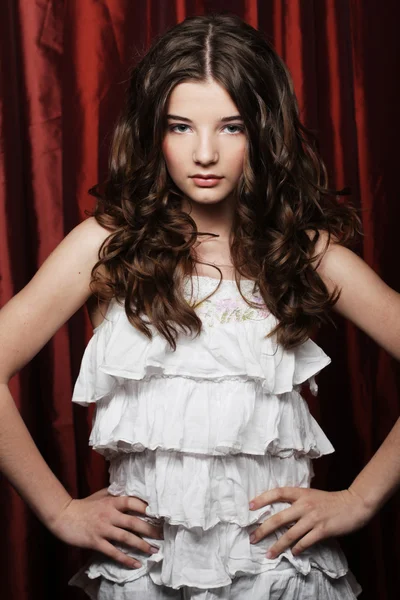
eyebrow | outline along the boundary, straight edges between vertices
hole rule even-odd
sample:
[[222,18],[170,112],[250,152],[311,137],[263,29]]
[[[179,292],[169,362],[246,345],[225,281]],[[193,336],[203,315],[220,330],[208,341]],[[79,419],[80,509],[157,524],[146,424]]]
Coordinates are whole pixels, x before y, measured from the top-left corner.
[[[168,114],[166,119],[172,119],[184,121],[190,123],[194,122],[191,119],[184,117],[176,115]],[[220,122],[229,122],[235,120],[239,120],[243,121],[242,117],[239,115],[235,115],[231,116],[220,118]]]

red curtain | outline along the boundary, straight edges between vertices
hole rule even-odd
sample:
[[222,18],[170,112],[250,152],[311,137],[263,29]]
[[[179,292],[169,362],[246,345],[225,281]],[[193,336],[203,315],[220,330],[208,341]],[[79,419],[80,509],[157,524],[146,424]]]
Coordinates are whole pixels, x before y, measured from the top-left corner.
[[[105,175],[109,137],[121,102],[128,66],[138,50],[146,49],[154,37],[190,15],[229,10],[267,33],[292,73],[303,119],[316,133],[335,188],[351,186],[353,203],[361,207],[365,235],[360,250],[364,259],[393,288],[400,291],[398,232],[400,216],[397,187],[396,137],[399,133],[397,72],[400,47],[398,2],[390,0],[384,3],[371,0],[170,0],[2,0],[0,8],[0,117],[1,121],[0,194],[0,304],[4,304],[27,283],[56,245],[82,219],[95,200],[86,191]],[[346,489],[375,452],[398,418],[400,381],[398,363],[356,327],[336,316],[337,329],[327,325],[315,340],[332,358],[332,364],[319,375],[319,398],[307,397],[312,411],[337,451],[314,462],[314,487],[330,490]],[[108,484],[107,463],[88,447],[92,411],[71,404],[72,389],[91,330],[86,312],[82,308],[11,382],[11,392],[29,430],[48,464],[73,497],[83,497]],[[51,535],[29,510],[9,483],[0,475],[0,517],[3,531],[0,542],[1,596],[10,600],[86,598],[81,590],[67,586],[67,581],[88,556],[87,551],[67,546]],[[362,600],[391,600],[399,597],[400,579],[398,539],[400,534],[399,496],[397,492],[366,527],[339,540],[351,568],[364,589]]]

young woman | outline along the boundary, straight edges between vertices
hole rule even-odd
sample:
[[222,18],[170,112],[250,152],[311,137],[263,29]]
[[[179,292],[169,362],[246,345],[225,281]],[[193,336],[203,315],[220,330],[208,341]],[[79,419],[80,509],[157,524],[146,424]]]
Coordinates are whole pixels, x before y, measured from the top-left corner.
[[[351,600],[362,592],[335,537],[364,526],[399,485],[399,420],[380,449],[348,489],[330,492],[311,488],[312,460],[335,450],[309,411],[300,391],[305,382],[317,393],[315,377],[331,360],[309,337],[334,309],[352,321],[395,357],[400,359],[400,295],[388,287],[348,246],[359,231],[360,221],[353,206],[338,203],[335,191],[328,188],[326,170],[307,129],[300,123],[292,82],[285,65],[261,33],[238,18],[227,14],[188,18],[162,36],[132,70],[126,104],[115,129],[107,183],[90,190],[99,198],[93,215],[71,231],[26,286],[0,311],[0,468],[47,527],[66,543],[95,550],[93,558],[70,580],[95,600],[159,598],[260,600],[313,598]],[[7,383],[86,301],[95,331],[84,353],[72,400],[82,405],[97,403],[89,444],[110,461],[110,486],[84,499],[73,499],[49,470],[20,418]]]

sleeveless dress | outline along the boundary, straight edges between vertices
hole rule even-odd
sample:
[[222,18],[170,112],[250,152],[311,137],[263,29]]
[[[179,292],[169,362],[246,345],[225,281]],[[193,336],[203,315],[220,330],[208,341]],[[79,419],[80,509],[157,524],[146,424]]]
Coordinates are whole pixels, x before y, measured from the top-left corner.
[[[290,351],[283,350],[274,337],[266,339],[265,335],[277,324],[277,320],[266,308],[252,280],[241,280],[241,292],[258,304],[253,309],[242,298],[235,281],[223,280],[215,293],[194,308],[204,324],[200,336],[180,332],[175,353],[154,327],[151,341],[128,322],[123,305],[111,300],[105,320],[97,327],[85,350],[71,401],[85,406],[96,402],[89,445],[109,461],[109,494],[137,496],[148,503],[143,519],[154,524],[163,523],[164,540],[142,537],[160,551],[151,555],[111,540],[114,545],[142,563],[142,568],[129,568],[98,552],[70,579],[69,584],[82,588],[92,600],[179,599],[190,600],[348,600],[356,598],[363,590],[348,567],[347,560],[336,539],[321,540],[295,557],[288,548],[274,559],[265,558],[267,551],[291,525],[281,527],[255,544],[250,544],[249,535],[268,517],[291,506],[281,501],[250,512],[247,502],[264,491],[283,486],[309,487],[313,474],[312,459],[334,452],[334,448],[310,412],[301,394],[301,384],[307,383],[315,396],[318,390],[314,377],[332,361],[311,339]],[[203,276],[186,277],[184,293],[189,303],[205,298],[218,287],[219,279]]]

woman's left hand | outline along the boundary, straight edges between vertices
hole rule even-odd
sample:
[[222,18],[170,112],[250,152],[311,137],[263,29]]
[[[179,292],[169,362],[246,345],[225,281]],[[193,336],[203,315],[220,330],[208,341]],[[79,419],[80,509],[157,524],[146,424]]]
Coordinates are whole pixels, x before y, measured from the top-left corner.
[[[295,544],[292,550],[293,554],[298,555],[304,550],[322,539],[343,535],[361,528],[374,516],[374,512],[366,506],[364,500],[357,493],[350,489],[331,492],[311,488],[293,487],[282,487],[267,491],[250,501],[255,504],[251,511],[276,502],[290,502],[292,506],[268,518],[255,530],[250,538],[251,543],[256,543],[276,529],[295,522],[286,533],[282,535],[270,549],[267,554],[267,558],[275,558],[283,551]],[[252,542],[252,535],[256,536]]]

